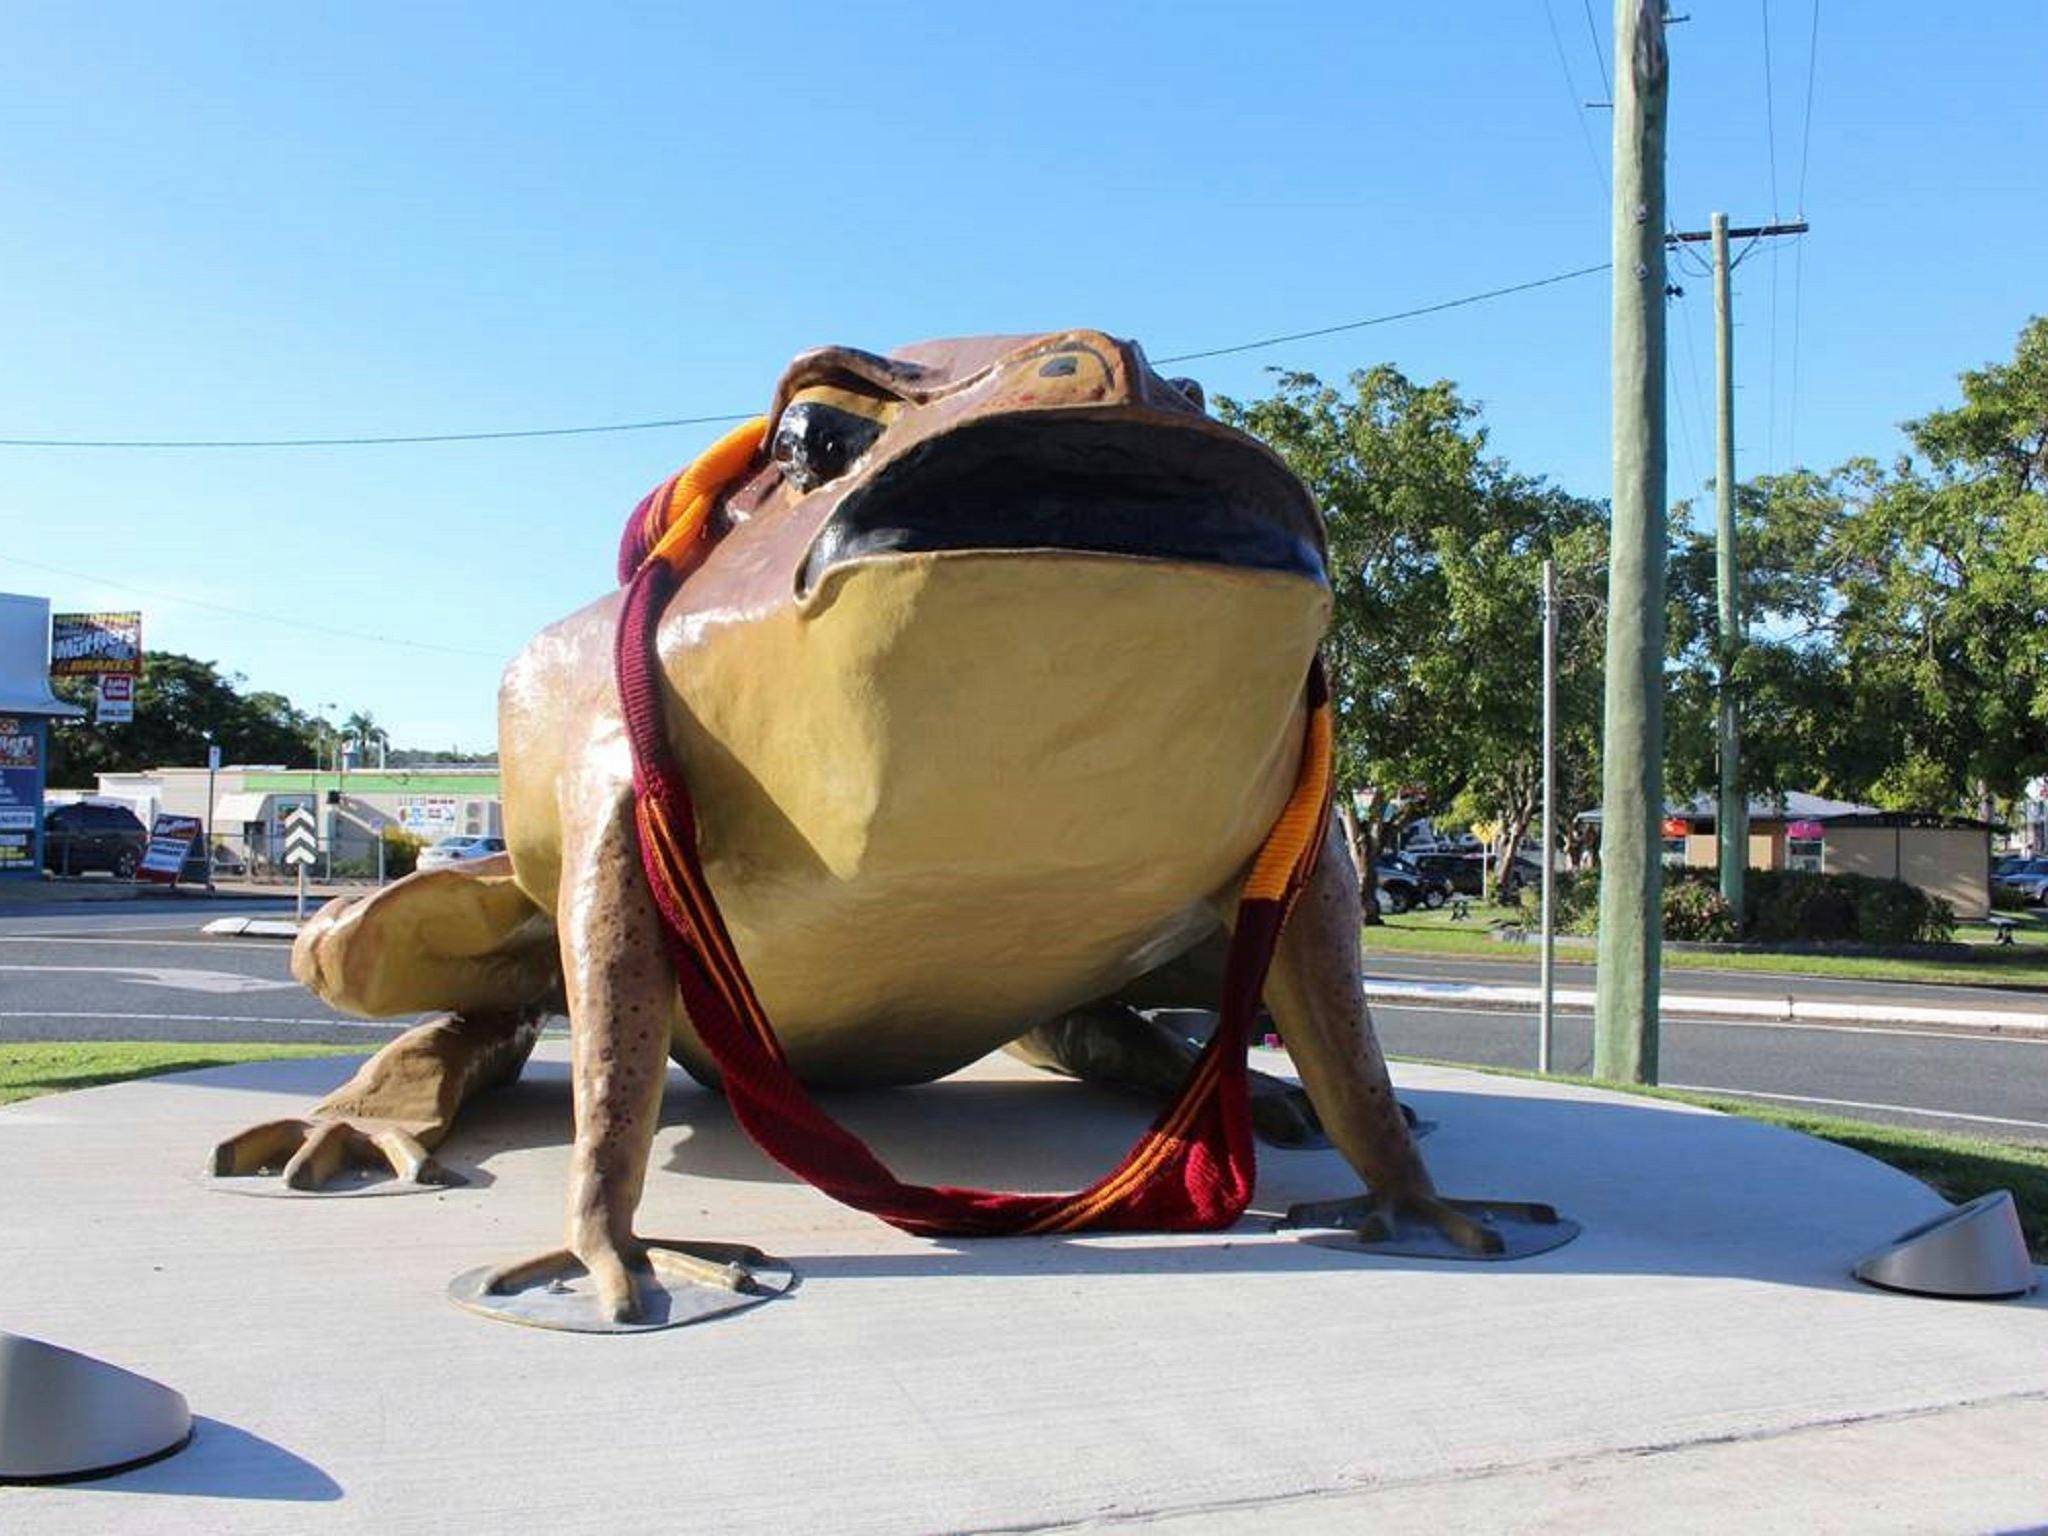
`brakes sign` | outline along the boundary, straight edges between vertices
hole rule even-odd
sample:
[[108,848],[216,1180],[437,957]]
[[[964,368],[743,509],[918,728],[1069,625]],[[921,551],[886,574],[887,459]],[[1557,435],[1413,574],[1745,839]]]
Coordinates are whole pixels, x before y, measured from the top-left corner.
[[174,885],[185,863],[193,843],[202,834],[202,822],[197,816],[158,814],[154,821],[150,843],[137,872],[137,879]]

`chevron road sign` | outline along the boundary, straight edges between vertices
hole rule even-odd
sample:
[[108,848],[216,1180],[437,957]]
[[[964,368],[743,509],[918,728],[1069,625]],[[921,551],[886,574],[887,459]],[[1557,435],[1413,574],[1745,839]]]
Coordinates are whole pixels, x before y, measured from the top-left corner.
[[285,815],[283,861],[286,865],[309,866],[317,861],[317,837],[314,814],[308,807],[294,807]]

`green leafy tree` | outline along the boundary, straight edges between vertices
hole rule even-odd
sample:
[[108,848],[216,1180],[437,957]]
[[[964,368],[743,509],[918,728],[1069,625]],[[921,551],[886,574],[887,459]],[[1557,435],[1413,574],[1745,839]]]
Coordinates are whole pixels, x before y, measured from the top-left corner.
[[[2048,768],[2048,335],[2048,320],[2036,318],[2021,333],[2012,361],[1961,374],[1962,403],[1905,424],[1911,450],[1887,467],[1866,456],[1828,471],[1762,478],[1740,488],[1737,508],[1744,602],[1752,633],[1734,677],[1744,717],[1743,770],[1750,791],[1808,788],[1900,809],[1990,811]],[[1681,534],[1672,560],[1673,693],[1671,759],[1674,784],[1699,789],[1715,781],[1711,723],[1716,696],[1711,537]]]
[[[131,723],[99,725],[88,722],[59,726],[52,737],[50,782],[61,787],[91,787],[96,773],[136,771],[159,766],[204,763],[208,744],[218,744],[228,762],[298,764],[314,761],[318,739],[312,722],[275,693],[240,694],[240,676],[223,676],[214,663],[171,652],[148,653],[136,692],[135,718]],[[55,684],[59,693],[73,702],[90,705],[92,688],[85,680],[66,679]]]
[[1421,385],[1385,365],[1352,375],[1343,391],[1306,373],[1280,373],[1274,393],[1256,402],[1220,401],[1222,417],[1267,441],[1312,488],[1329,526],[1334,616],[1325,647],[1337,723],[1340,808],[1362,799],[1373,812],[1354,833],[1371,884],[1371,864],[1415,814],[1482,807],[1519,835],[1533,817],[1540,778],[1539,573],[1545,555],[1557,557],[1569,593],[1561,666],[1562,756],[1589,760],[1598,696],[1598,575],[1605,562],[1601,508],[1509,469],[1488,453],[1479,414],[1447,380]]

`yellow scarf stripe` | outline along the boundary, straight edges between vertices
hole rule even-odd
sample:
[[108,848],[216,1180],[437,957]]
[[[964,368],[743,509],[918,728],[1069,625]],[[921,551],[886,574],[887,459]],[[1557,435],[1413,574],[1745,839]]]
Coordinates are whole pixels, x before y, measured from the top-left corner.
[[1241,896],[1242,900],[1280,900],[1297,874],[1317,852],[1316,839],[1320,833],[1334,760],[1334,742],[1330,708],[1325,703],[1311,712],[1297,785],[1256,859]]
[[694,542],[719,492],[748,469],[765,442],[768,424],[765,417],[756,417],[734,428],[701,454],[679,477],[671,481],[651,511],[666,523],[647,558],[660,559],[672,566],[679,566],[678,553]]
[[1096,1215],[1148,1179],[1169,1158],[1211,1096],[1219,1068],[1215,1059],[1205,1059],[1194,1081],[1184,1091],[1178,1112],[1166,1123],[1150,1134],[1140,1152],[1117,1174],[1097,1189],[1057,1206],[1021,1229],[1023,1236],[1076,1230],[1088,1224]]

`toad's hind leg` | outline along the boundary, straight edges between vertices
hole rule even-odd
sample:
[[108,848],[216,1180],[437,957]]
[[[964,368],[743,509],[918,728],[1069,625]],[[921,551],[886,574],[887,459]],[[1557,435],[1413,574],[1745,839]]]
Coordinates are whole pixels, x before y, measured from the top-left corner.
[[[1369,1241],[1398,1239],[1417,1231],[1442,1235],[1472,1256],[1495,1257],[1505,1254],[1503,1238],[1484,1221],[1484,1203],[1452,1200],[1437,1194],[1394,1095],[1389,1074],[1364,1002],[1360,972],[1360,904],[1358,880],[1340,835],[1331,827],[1319,861],[1280,938],[1266,982],[1265,999],[1329,1137],[1367,1186],[1369,1194],[1331,1205]],[[1547,1213],[1548,1207],[1514,1204],[1515,1209]],[[1307,1224],[1309,1206],[1290,1214]]]
[[226,1139],[214,1151],[216,1175],[250,1174],[282,1165],[286,1184],[318,1190],[349,1165],[388,1165],[404,1181],[437,1183],[445,1178],[429,1154],[445,1137],[464,1104],[482,1093],[517,1079],[547,1012],[560,1010],[552,925],[513,883],[509,860],[499,858],[410,876],[369,896],[332,901],[306,925],[293,947],[293,972],[308,988],[339,1010],[371,1017],[444,1009],[376,1052],[346,1084],[301,1116],[259,1124]]
[[[1163,1103],[1171,1102],[1185,1085],[1203,1046],[1164,1019],[1148,1017],[1120,998],[1100,1000],[1033,1028],[1005,1049],[1029,1064]],[[1249,1083],[1253,1126],[1260,1139],[1279,1148],[1302,1149],[1328,1145],[1306,1094],[1293,1083],[1253,1070]]]

